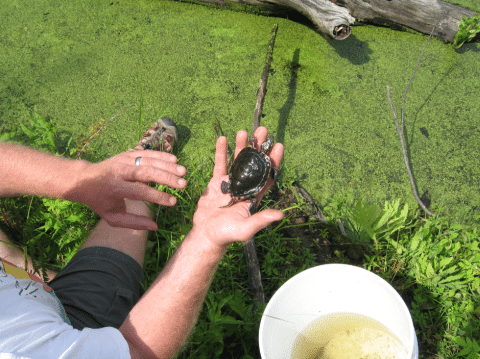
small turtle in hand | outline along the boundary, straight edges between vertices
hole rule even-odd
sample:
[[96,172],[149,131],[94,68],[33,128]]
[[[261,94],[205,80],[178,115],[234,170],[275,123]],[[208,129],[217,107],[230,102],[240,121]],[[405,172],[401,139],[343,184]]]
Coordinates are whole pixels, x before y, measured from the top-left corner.
[[[259,193],[265,186],[269,178],[275,180],[278,176],[278,170],[272,167],[270,159],[268,155],[274,143],[274,139],[270,136],[261,146],[261,151],[256,150],[254,147],[246,147],[237,156],[232,165],[228,182],[222,181],[221,187],[222,193],[231,193],[232,199],[226,207],[228,207],[240,200],[251,199],[252,203],[249,211],[253,214],[256,210],[256,199],[252,198]],[[252,145],[255,146],[255,141],[252,137]]]

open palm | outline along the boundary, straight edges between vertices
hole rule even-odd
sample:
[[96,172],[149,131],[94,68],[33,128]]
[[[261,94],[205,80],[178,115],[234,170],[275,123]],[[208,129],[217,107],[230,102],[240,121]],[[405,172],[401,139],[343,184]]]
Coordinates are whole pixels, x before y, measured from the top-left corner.
[[[280,210],[266,209],[251,216],[250,211],[251,201],[241,201],[229,207],[224,207],[231,201],[231,195],[222,193],[221,188],[222,181],[228,181],[227,166],[227,137],[220,137],[217,141],[215,159],[215,165],[212,178],[198,203],[197,209],[193,218],[193,226],[202,231],[206,238],[214,244],[223,247],[235,241],[246,241],[257,232],[273,222],[283,219],[283,214]],[[276,143],[269,155],[273,167],[278,169],[283,157],[283,147],[282,143]],[[238,131],[236,141],[235,158],[243,148],[248,147],[248,134],[244,131]],[[259,126],[254,135],[258,147],[267,139],[267,129]],[[268,180],[266,187],[256,196],[258,203],[273,183],[273,180]]]

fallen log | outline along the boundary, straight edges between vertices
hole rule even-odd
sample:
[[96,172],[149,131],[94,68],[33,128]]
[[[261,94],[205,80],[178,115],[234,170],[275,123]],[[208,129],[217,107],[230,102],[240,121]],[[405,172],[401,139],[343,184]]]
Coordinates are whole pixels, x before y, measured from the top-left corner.
[[351,33],[351,29],[350,25],[355,22],[355,18],[349,14],[349,11],[345,8],[337,5],[333,2],[328,0],[267,0],[270,2],[280,5],[293,8],[308,17],[316,26],[319,31],[337,40],[342,40],[347,38]]
[[258,8],[260,12],[266,15],[270,14],[275,15],[287,13],[293,9],[308,17],[317,28],[319,32],[323,33],[332,38],[338,40],[346,39],[351,33],[351,25],[355,22],[355,18],[351,16],[346,8],[338,6],[329,0],[179,0],[192,3],[209,3],[226,7],[231,10],[237,10],[251,12],[255,12],[254,8]]
[[336,0],[336,4],[347,8],[352,16],[359,20],[380,25],[393,26],[397,24],[403,25],[418,31],[422,33],[429,34],[434,26],[438,23],[432,35],[438,37],[450,43],[454,41],[455,35],[458,31],[458,26],[463,16],[470,17],[474,15],[475,11],[469,10],[454,4],[439,0],[391,0],[387,1],[383,0]]
[[293,9],[303,14],[314,24],[318,31],[333,39],[340,40],[346,39],[351,34],[351,24],[360,25],[360,22],[387,26],[397,29],[407,27],[428,35],[440,18],[440,23],[436,28],[433,35],[449,42],[453,42],[459,24],[463,16],[470,17],[474,15],[474,11],[439,0],[181,0],[184,1],[198,3],[209,3],[226,7],[233,10],[249,11],[253,12],[257,7],[263,14],[278,14]]

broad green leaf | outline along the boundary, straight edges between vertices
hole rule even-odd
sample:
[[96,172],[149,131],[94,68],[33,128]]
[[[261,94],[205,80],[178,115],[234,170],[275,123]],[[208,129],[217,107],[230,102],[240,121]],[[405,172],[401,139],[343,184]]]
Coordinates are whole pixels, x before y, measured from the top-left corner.
[[431,263],[428,263],[426,268],[426,272],[425,273],[427,277],[433,277],[435,274],[435,272]]
[[220,300],[220,301],[217,308],[217,312],[221,312],[220,311],[225,304],[233,297],[233,294],[232,294],[228,296]]
[[467,344],[463,338],[459,337],[453,337],[452,339],[459,345],[463,347],[467,346]]
[[458,281],[457,280],[462,278],[463,276],[463,274],[459,274],[457,275],[448,277],[440,281],[439,280],[439,284],[441,283],[442,284],[454,281]]
[[446,266],[454,260],[453,256],[448,258],[443,258],[440,260],[439,267],[442,268]]
[[414,252],[417,248],[419,244],[420,240],[418,236],[416,234],[412,239],[410,243],[410,251]]

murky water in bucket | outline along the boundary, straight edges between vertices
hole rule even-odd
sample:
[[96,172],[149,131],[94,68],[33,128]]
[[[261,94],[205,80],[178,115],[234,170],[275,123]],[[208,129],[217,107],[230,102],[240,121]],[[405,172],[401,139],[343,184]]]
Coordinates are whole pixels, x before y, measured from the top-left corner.
[[354,313],[335,313],[318,318],[307,326],[298,336],[294,344],[291,359],[356,359],[360,358],[371,359],[406,359],[408,354],[407,350],[402,344],[400,340],[381,323],[366,316]]

